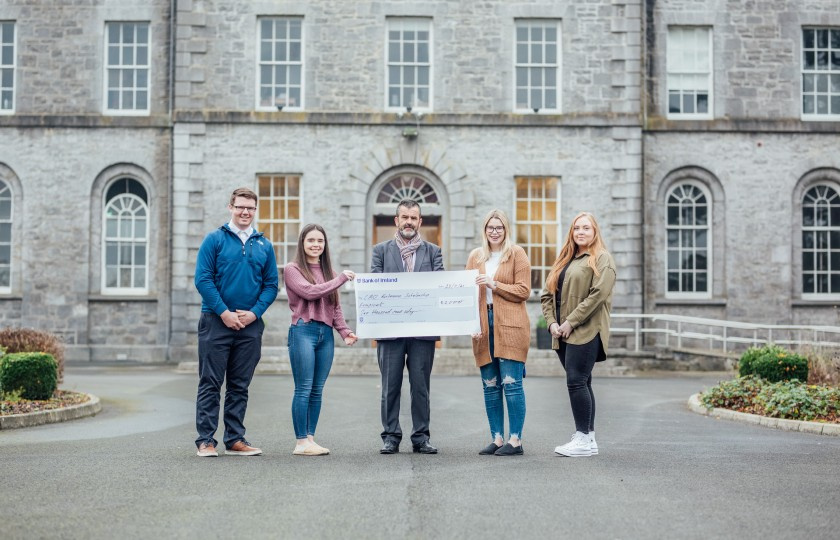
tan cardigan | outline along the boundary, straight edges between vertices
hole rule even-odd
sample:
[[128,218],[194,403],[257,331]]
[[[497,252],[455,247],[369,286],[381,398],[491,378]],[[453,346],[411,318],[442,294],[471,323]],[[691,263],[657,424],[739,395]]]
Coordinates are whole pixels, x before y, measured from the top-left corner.
[[[500,264],[493,279],[497,282],[497,287],[493,294],[494,316],[494,356],[525,363],[530,343],[530,324],[525,303],[531,294],[530,283],[531,266],[527,255],[521,247],[513,244],[511,254],[507,261]],[[489,351],[489,329],[486,299],[486,285],[479,287],[479,312],[482,337],[472,340],[475,361],[478,368],[492,362]],[[480,250],[476,249],[471,253],[466,266],[467,270],[478,269],[481,274],[486,272],[484,263],[478,264],[476,260]]]

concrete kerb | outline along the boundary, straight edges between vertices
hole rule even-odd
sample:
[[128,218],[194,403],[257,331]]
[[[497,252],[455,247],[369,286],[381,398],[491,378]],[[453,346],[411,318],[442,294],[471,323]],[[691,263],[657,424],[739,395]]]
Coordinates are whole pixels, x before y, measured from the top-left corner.
[[767,417],[720,408],[707,409],[700,401],[699,393],[691,396],[687,403],[689,409],[696,413],[722,419],[730,420],[788,431],[795,431],[820,435],[840,436],[840,424],[831,424],[816,422],[774,418]]
[[97,415],[102,409],[99,397],[91,394],[86,394],[89,399],[87,402],[63,408],[29,413],[0,416],[0,430],[4,430],[27,427],[60,422]]

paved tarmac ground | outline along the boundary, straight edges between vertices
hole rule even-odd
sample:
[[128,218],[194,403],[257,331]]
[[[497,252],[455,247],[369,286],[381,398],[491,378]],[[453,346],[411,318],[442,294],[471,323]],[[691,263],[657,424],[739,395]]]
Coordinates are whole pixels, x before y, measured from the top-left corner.
[[317,440],[333,452],[325,457],[294,457],[290,410],[293,383],[288,376],[257,376],[253,382],[246,424],[250,441],[264,449],[263,457],[195,457],[194,406],[196,376],[176,374],[167,368],[74,368],[69,368],[63,388],[90,392],[102,397],[103,412],[93,418],[0,433],[0,537],[6,539],[61,538],[477,538],[838,538],[840,523],[840,438],[789,432],[719,420],[689,412],[686,398],[728,375],[675,375],[646,378],[595,378],[598,412],[596,429],[601,455],[590,458],[562,458],[552,448],[569,440],[573,427],[564,378],[526,378],[527,408],[523,457],[477,456],[489,439],[479,377],[432,377],[432,443],[441,449],[437,456],[411,454],[409,407],[403,400],[404,439],[400,455],[380,456],[378,378],[333,376],[328,380]]

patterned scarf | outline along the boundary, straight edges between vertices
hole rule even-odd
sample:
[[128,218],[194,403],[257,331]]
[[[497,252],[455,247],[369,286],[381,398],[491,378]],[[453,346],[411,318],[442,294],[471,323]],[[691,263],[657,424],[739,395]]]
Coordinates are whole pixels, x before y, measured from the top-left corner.
[[422,240],[419,233],[416,233],[414,237],[409,241],[406,241],[397,231],[395,234],[396,243],[400,250],[400,254],[403,260],[405,271],[412,272],[413,270],[415,259],[415,254],[417,250],[422,244]]

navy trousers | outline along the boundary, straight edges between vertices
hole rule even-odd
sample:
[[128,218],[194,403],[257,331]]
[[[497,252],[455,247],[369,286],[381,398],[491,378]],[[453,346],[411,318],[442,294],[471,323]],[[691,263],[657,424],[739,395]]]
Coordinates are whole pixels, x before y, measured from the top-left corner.
[[226,448],[245,438],[244,418],[248,399],[248,388],[261,355],[261,341],[265,325],[260,318],[239,331],[226,327],[218,314],[202,312],[198,326],[199,378],[196,407],[196,427],[198,435],[196,446],[210,442],[219,446],[214,436],[218,426],[221,387],[226,378],[226,388],[224,404],[224,443]]

